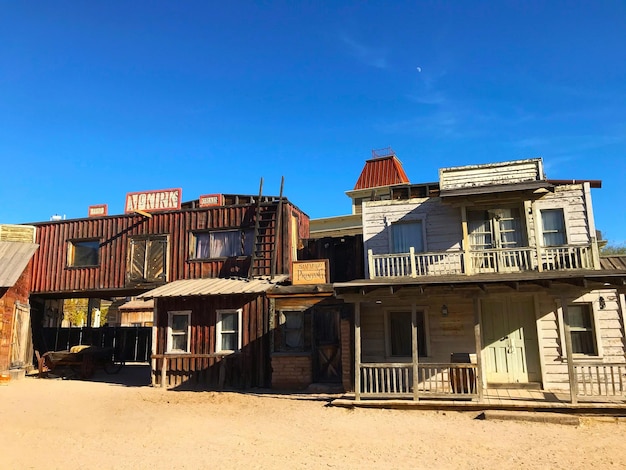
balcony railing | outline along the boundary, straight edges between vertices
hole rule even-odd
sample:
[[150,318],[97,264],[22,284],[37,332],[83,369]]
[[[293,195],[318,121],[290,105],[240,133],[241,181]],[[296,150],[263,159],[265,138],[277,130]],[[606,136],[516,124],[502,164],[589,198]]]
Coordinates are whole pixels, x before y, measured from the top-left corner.
[[525,247],[476,250],[467,252],[459,251],[453,251],[418,253],[411,247],[409,253],[373,254],[373,250],[368,250],[368,259],[369,275],[371,279],[383,277],[412,277],[436,275],[448,275],[494,273],[504,273],[530,271],[550,271],[563,270],[594,269],[594,261],[592,245],[567,245],[556,247]]
[[360,397],[365,398],[460,398],[478,398],[477,379],[477,364],[459,363],[421,363],[417,365],[417,381],[413,381],[413,363],[361,363],[360,368]]

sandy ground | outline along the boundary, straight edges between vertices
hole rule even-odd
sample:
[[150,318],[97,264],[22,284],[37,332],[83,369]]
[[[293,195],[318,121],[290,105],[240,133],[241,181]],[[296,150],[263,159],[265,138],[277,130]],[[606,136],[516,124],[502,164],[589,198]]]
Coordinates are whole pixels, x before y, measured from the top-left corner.
[[141,384],[147,382],[147,370],[128,365],[118,376],[108,376],[99,371],[92,381],[28,378],[0,387],[0,469],[164,469],[305,468],[378,469],[427,468],[431,469],[534,468],[551,469],[626,468],[626,424],[590,420],[579,426],[474,419],[479,413],[467,413],[406,410],[346,409],[327,406],[329,395],[284,395],[255,391],[248,393],[222,392],[166,391]]

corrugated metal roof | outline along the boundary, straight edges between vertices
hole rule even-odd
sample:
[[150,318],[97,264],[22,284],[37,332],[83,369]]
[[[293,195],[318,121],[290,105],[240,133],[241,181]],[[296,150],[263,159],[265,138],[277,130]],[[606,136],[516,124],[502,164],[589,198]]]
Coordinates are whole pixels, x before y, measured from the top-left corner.
[[180,280],[169,283],[142,294],[138,298],[146,299],[166,297],[178,297],[243,294],[259,293],[266,292],[277,284],[286,280],[288,275],[275,276],[273,280],[266,278],[259,278],[250,280],[244,279],[234,279],[212,278],[184,280]]
[[394,154],[389,156],[367,160],[354,188],[356,190],[399,184],[405,184],[409,183],[409,179],[404,171],[401,163]]
[[39,245],[32,243],[14,242],[0,241],[0,287],[11,287],[15,284],[26,267],[31,258],[37,249]]
[[119,310],[152,310],[154,307],[154,300],[134,299],[123,304],[118,307]]

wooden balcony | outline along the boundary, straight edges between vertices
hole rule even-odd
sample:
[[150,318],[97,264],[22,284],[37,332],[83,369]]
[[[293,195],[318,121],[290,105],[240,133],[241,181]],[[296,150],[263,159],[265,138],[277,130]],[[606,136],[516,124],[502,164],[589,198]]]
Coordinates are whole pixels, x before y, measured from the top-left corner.
[[368,250],[369,279],[380,278],[434,276],[492,273],[506,273],[532,271],[550,271],[595,269],[594,262],[593,245],[586,245],[570,245],[554,247],[522,247],[480,250],[464,252],[459,250],[455,251],[416,253],[411,246],[409,253],[374,254],[372,250]]

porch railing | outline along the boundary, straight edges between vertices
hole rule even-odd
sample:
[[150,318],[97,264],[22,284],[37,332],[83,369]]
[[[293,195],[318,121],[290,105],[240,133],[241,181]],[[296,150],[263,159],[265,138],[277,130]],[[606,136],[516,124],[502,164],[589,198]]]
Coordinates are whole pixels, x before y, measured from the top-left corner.
[[586,269],[594,269],[594,259],[592,245],[588,245],[568,245],[556,247],[524,247],[478,250],[474,250],[467,253],[460,251],[453,251],[418,253],[411,247],[409,253],[374,254],[372,249],[368,250],[369,278],[408,277],[488,273],[534,271],[548,271]]
[[596,363],[594,364],[574,364],[575,384],[577,397],[602,397],[626,399],[626,363]]
[[417,365],[417,391],[413,384],[413,365],[409,363],[361,363],[360,368],[360,397],[366,398],[478,398],[477,379],[477,365],[464,363],[425,363]]

